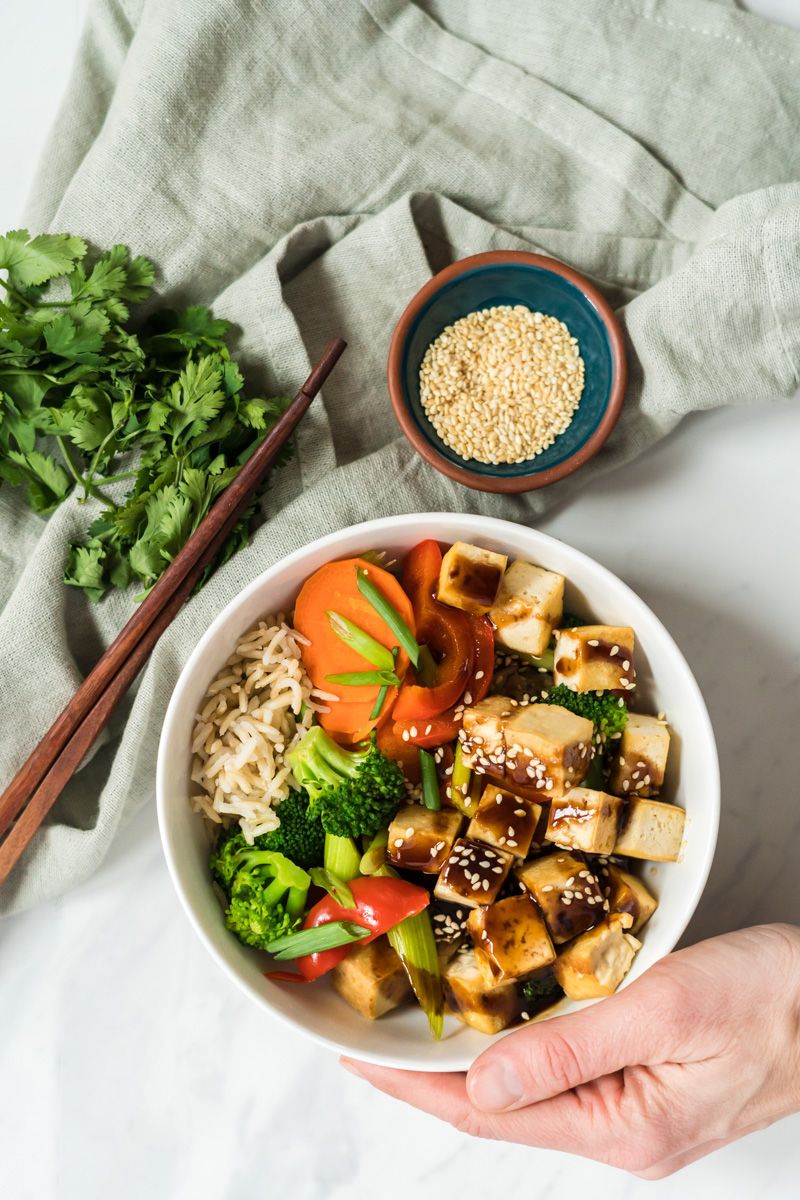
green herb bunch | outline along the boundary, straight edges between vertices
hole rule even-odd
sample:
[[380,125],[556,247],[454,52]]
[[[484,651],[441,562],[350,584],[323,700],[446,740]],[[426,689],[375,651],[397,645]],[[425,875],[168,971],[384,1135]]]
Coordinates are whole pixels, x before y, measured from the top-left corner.
[[[0,288],[0,387],[0,482],[25,487],[29,504],[42,515],[52,512],[75,488],[102,503],[102,510],[89,526],[84,540],[69,547],[64,582],[83,589],[92,600],[99,600],[108,589],[139,581],[147,591],[161,574],[283,410],[286,400],[247,397],[241,372],[231,358],[226,341],[232,325],[199,306],[155,312],[136,333],[128,326],[130,306],[144,301],[153,289],[154,267],[145,257],[130,257],[127,247],[118,245],[90,261],[85,241],[67,234],[42,234],[31,239],[26,229],[0,236]],[[238,524],[215,567],[245,544],[257,499]],[[132,481],[123,499],[120,495],[120,481]]]

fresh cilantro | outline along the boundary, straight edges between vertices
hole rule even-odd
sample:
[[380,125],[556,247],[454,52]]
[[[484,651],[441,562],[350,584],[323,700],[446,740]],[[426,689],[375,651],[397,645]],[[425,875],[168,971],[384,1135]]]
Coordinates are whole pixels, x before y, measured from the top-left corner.
[[[95,503],[95,514],[83,539],[69,547],[64,582],[84,590],[92,600],[134,582],[151,587],[283,411],[286,401],[246,396],[244,379],[227,346],[233,326],[201,306],[156,310],[136,329],[129,327],[130,307],[149,298],[156,277],[151,263],[120,244],[97,256],[90,256],[82,239],[67,234],[30,236],[25,229],[0,236],[0,342],[0,483],[25,489],[31,507],[46,516],[75,489]],[[246,544],[256,499],[233,531],[214,568]]]

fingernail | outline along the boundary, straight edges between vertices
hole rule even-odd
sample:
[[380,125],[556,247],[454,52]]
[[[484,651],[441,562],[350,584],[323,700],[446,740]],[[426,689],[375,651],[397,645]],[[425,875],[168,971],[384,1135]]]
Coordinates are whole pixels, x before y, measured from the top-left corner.
[[468,1075],[468,1090],[471,1101],[478,1108],[485,1111],[496,1112],[503,1111],[519,1103],[523,1096],[523,1085],[512,1062],[507,1057],[500,1057],[496,1063],[476,1066]]
[[358,1063],[353,1060],[343,1057],[339,1059],[341,1067],[342,1066],[351,1073],[360,1078],[364,1078],[363,1074]]

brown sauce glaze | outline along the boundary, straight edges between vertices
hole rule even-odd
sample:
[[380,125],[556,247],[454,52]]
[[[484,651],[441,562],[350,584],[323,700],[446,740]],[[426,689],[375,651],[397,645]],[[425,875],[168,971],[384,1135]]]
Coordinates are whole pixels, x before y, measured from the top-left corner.
[[498,566],[481,562],[477,563],[465,556],[460,556],[449,566],[448,577],[461,594],[487,610],[494,602],[503,572]]

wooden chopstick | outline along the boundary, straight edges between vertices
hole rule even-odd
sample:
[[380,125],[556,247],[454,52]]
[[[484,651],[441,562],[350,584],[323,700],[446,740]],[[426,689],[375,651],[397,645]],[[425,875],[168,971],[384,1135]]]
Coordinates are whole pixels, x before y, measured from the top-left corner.
[[11,830],[0,845],[0,882],[1,886],[41,823],[148,658],[162,632],[168,627],[198,582],[207,565],[216,557],[268,470],[345,349],[346,343],[340,337],[331,341],[296,396],[265,439],[224,492],[86,678],[0,797],[0,837]]

